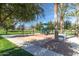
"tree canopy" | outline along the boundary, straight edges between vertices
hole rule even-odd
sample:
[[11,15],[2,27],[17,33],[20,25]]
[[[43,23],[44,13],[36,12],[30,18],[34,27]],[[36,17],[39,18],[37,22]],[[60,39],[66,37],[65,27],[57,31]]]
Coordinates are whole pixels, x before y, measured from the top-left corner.
[[11,20],[16,19],[20,21],[26,21],[27,22],[28,21],[35,20],[35,18],[39,16],[43,16],[44,13],[42,12],[44,11],[40,4],[30,4],[32,3],[28,4],[19,3],[17,4],[15,3],[11,4],[5,3],[7,4],[0,4],[0,24],[1,24],[6,20],[8,19],[6,18],[11,18]]

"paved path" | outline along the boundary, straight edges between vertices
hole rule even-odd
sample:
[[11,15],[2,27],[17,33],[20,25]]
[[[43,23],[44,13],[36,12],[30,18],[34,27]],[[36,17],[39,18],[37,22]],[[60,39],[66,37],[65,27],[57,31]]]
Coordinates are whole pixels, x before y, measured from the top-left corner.
[[19,46],[26,51],[27,51],[36,56],[64,56],[61,54],[57,53],[53,51],[47,50],[49,49],[42,48],[39,46],[33,44],[29,44],[27,41],[26,44],[25,43],[24,45],[25,41],[14,38],[12,38],[10,37],[14,35],[2,35],[2,36],[13,43],[14,43]]
[[[57,53],[53,51],[47,50],[49,49],[42,48],[39,46],[32,44],[28,43],[30,42],[25,42],[24,40],[20,40],[15,38],[10,37],[15,35],[1,35],[4,37],[8,40],[12,42],[13,43],[14,43],[19,46],[26,51],[27,51],[36,56],[62,56],[62,54]],[[71,49],[75,51],[75,52],[77,52],[72,55],[79,56],[79,39],[76,37],[71,38],[67,39],[67,42],[71,43]],[[24,43],[25,43],[25,44],[24,45]]]
[[72,54],[75,55],[79,56],[79,38],[77,37],[73,37],[68,39],[67,38],[67,43],[68,41],[71,45],[71,49],[77,53]]

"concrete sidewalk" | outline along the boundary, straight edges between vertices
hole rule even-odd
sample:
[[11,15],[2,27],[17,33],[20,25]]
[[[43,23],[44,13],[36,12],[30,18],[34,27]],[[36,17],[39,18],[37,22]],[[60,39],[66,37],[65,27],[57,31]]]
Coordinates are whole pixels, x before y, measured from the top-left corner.
[[77,37],[73,37],[66,40],[68,41],[65,42],[69,42],[71,45],[71,49],[77,53],[72,54],[78,56],[79,56],[79,38]]

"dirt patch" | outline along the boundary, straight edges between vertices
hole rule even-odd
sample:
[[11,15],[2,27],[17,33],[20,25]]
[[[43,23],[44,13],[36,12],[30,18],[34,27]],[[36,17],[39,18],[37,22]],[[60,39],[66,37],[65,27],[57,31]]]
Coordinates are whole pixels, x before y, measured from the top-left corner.
[[48,39],[53,39],[54,37],[54,35],[48,35],[40,34],[36,35],[37,34],[30,36],[28,36],[24,37],[26,36],[22,37],[16,37],[17,39],[27,41],[32,41],[36,40],[37,41],[46,39],[50,40]]

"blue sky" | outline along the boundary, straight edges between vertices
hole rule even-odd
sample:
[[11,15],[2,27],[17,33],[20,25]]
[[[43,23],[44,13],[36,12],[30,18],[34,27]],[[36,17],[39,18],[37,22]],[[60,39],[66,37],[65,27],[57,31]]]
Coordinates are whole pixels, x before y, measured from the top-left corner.
[[[28,22],[24,25],[27,27],[33,25],[34,25],[38,22],[41,22],[46,23],[50,21],[50,20],[53,21],[54,15],[54,11],[53,10],[54,4],[50,4],[48,3],[43,5],[45,18],[41,17],[42,18],[36,19],[37,20],[30,22]],[[18,23],[17,27],[19,25]]]
[[[40,22],[47,23],[47,22],[55,20],[54,19],[54,4],[52,3],[48,3],[43,5],[45,18],[41,17],[41,18],[34,20],[36,21],[28,22],[24,25],[27,27],[28,27],[32,25],[34,25],[38,22]],[[75,18],[74,17],[69,19],[68,20],[70,20],[73,24],[75,22]],[[66,20],[68,19],[64,19]],[[72,22],[72,20],[73,20],[73,21]]]

